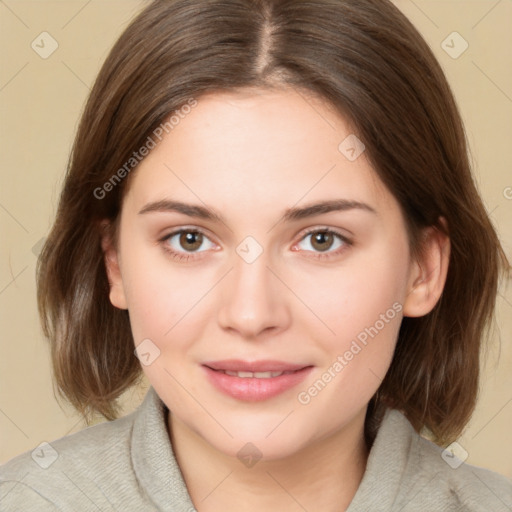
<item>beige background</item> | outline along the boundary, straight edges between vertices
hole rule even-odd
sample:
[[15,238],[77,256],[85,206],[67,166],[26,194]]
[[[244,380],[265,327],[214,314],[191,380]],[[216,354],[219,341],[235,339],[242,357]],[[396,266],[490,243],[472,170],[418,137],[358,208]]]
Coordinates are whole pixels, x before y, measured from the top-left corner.
[[[0,77],[1,159],[0,218],[1,235],[0,258],[0,330],[1,336],[0,379],[0,463],[39,444],[81,429],[84,425],[71,408],[61,411],[53,396],[47,343],[41,335],[35,301],[35,266],[38,247],[52,223],[67,158],[81,110],[92,83],[112,44],[144,2],[134,0],[28,1],[0,0],[0,43],[3,50]],[[473,152],[477,179],[487,207],[498,229],[508,255],[512,260],[512,106],[512,2],[508,0],[395,0],[396,4],[412,21],[430,44],[446,72],[462,111]],[[512,296],[510,287],[499,298],[496,330],[481,385],[481,395],[475,415],[459,442],[469,454],[468,461],[512,477],[512,452],[510,430],[512,419]],[[454,30],[469,44],[468,49],[454,60],[440,45]],[[125,413],[135,409],[146,389],[137,389],[125,396]],[[58,44],[57,50],[45,60],[30,45],[35,40],[39,53],[51,49],[49,36],[38,36],[46,30]],[[460,51],[464,43],[458,36],[447,38],[452,52]]]

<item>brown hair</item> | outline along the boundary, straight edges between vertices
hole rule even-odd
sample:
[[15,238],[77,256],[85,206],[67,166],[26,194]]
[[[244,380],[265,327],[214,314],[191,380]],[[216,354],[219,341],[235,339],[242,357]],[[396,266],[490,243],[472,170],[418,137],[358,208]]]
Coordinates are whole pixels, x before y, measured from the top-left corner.
[[242,88],[290,86],[320,96],[350,120],[366,146],[366,153],[377,173],[400,204],[408,226],[413,253],[420,250],[419,235],[423,227],[435,226],[444,231],[439,219],[445,217],[452,246],[447,281],[441,298],[431,313],[421,318],[403,318],[395,354],[387,375],[369,405],[368,420],[381,418],[386,406],[402,410],[415,429],[429,428],[434,440],[443,445],[458,436],[474,411],[478,386],[480,344],[494,310],[500,268],[509,266],[472,179],[463,124],[447,80],[429,47],[406,17],[388,0],[157,0],[149,4],[122,34],[103,65],[88,100],[73,147],[56,219],[38,262],[38,300],[44,333],[50,340],[54,376],[59,395],[69,400],[88,420],[95,411],[112,420],[120,414],[117,398],[141,376],[141,367],[136,355],[127,312],[112,307],[101,245],[101,222],[107,218],[115,228],[127,180],[121,180],[99,199],[97,193],[145,142],[155,129],[186,102],[208,92]]

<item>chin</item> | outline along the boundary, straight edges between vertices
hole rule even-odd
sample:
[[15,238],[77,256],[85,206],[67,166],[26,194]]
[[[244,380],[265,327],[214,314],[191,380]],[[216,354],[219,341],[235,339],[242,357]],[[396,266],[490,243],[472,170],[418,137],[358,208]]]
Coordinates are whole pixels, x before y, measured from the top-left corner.
[[267,462],[285,459],[294,455],[308,445],[308,440],[300,436],[289,436],[291,435],[280,436],[276,435],[274,439],[266,438],[260,434],[259,437],[241,436],[229,441],[224,440],[218,444],[213,445],[219,451],[230,457],[237,458],[249,468],[252,462]]
[[247,415],[243,418],[235,418],[231,421],[225,416],[224,426],[234,438],[229,437],[224,431],[218,431],[217,435],[212,436],[212,430],[205,431],[203,427],[196,431],[204,440],[216,449],[228,456],[240,458],[246,456],[254,456],[268,461],[286,458],[293,455],[309,445],[322,434],[316,432],[313,425],[300,424],[296,419],[292,419],[295,413],[290,414],[286,419],[287,414],[274,414],[263,417],[263,412],[256,416]]

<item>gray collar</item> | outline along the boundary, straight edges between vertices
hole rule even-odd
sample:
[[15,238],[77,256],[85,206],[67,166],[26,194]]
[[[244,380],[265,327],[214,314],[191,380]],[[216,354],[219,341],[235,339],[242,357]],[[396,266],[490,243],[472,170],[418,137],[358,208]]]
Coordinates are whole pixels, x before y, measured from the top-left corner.
[[153,387],[150,387],[136,415],[134,422],[131,444],[131,449],[133,465],[137,478],[141,485],[142,490],[160,511],[170,510],[180,512],[193,512],[194,508],[173,451],[166,427],[168,409],[159,397]]
[[[168,409],[159,397],[153,387],[150,387],[136,415],[131,443],[133,467],[143,491],[159,510],[173,510],[185,512],[191,512],[195,510],[173,451],[166,427]],[[398,494],[405,468],[413,453],[418,454],[417,443],[419,437],[403,414],[398,411],[387,409],[371,449],[363,479],[347,511],[354,512],[371,510],[375,505],[375,497],[378,496],[379,510],[391,510]]]

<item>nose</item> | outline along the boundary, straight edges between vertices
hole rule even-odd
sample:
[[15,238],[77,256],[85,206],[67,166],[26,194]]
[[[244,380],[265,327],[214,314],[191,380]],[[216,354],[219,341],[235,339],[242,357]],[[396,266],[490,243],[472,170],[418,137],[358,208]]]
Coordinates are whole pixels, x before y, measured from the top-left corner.
[[253,340],[271,332],[276,333],[286,329],[290,323],[290,312],[288,303],[289,293],[286,287],[280,279],[276,277],[277,271],[271,267],[264,251],[252,264],[247,262],[237,254],[234,254],[233,263],[234,268],[224,280],[221,291],[220,304],[218,311],[218,322],[223,329],[234,332],[243,338]]

